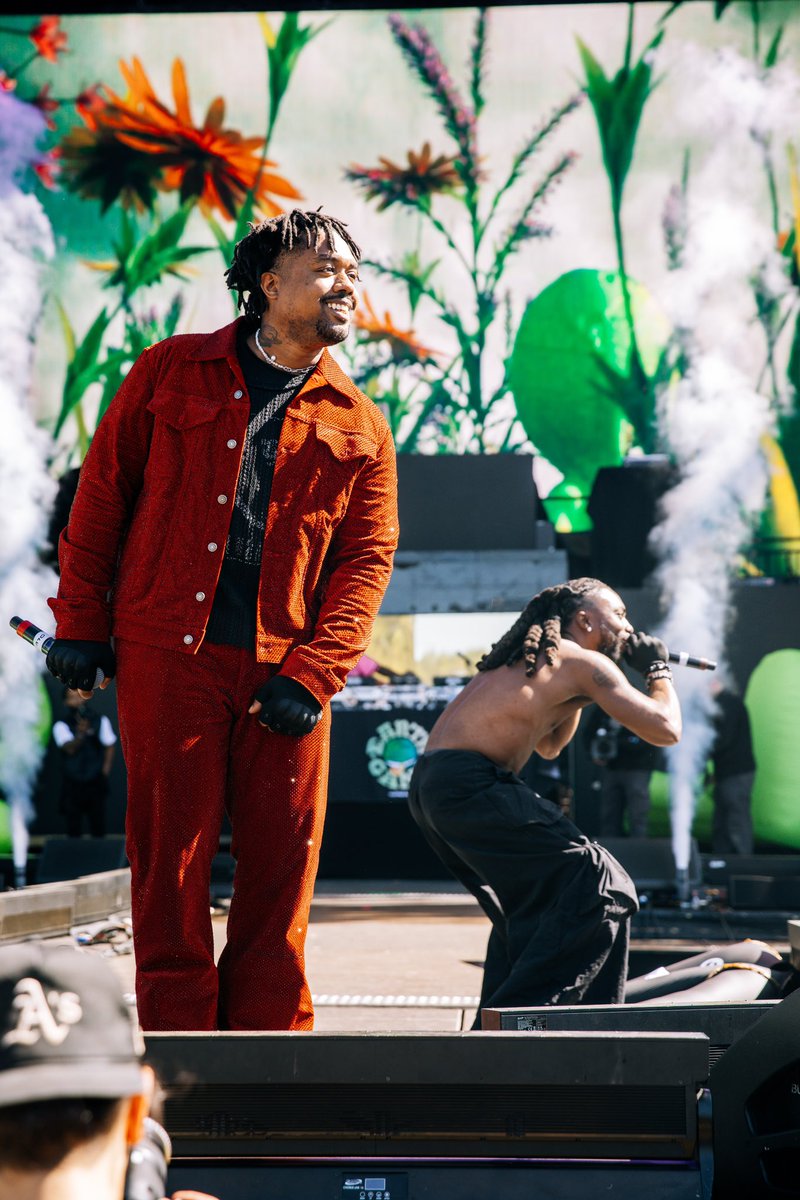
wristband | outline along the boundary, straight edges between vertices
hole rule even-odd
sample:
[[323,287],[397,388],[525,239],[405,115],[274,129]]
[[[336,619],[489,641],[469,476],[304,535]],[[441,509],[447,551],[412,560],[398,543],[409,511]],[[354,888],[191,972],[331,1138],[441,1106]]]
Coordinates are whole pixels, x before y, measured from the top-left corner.
[[650,663],[645,672],[646,677],[655,671],[666,670],[670,670],[668,663],[661,659],[655,659]]
[[673,678],[672,672],[668,665],[662,663],[658,664],[653,664],[646,674],[645,679],[648,686],[653,682],[659,680],[666,680],[672,682]]

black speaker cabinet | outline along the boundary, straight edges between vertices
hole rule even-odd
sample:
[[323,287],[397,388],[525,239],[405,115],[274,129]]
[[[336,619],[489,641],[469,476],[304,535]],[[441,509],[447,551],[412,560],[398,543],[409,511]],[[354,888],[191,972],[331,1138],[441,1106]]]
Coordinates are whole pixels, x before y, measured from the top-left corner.
[[729,880],[729,901],[731,908],[739,910],[764,910],[794,912],[800,911],[800,877],[791,877],[780,875],[744,875],[732,874]]
[[481,1011],[482,1030],[550,1031],[619,1032],[650,1034],[668,1032],[677,1033],[702,1033],[709,1038],[709,1058],[712,1065],[759,1020],[780,1004],[780,1000],[757,1000],[744,1003],[731,1001],[683,1006],[667,1003],[661,1005],[641,1006],[634,1004],[610,1005],[549,1006],[526,1008],[486,1008]]
[[536,1160],[568,1158],[575,1161],[650,1160],[698,1165],[699,1153],[697,1095],[708,1074],[708,1039],[699,1033],[560,1032],[524,1037],[514,1033],[414,1034],[335,1034],[313,1033],[146,1034],[147,1056],[165,1090],[164,1119],[176,1159],[204,1156],[268,1157],[274,1159],[320,1158],[346,1160],[390,1159]]
[[659,517],[658,504],[661,497],[676,481],[675,469],[664,456],[629,461],[618,467],[602,467],[597,472],[588,504],[588,513],[592,520],[591,549],[592,573],[614,588],[641,586],[657,563],[648,545],[648,538]]
[[551,1163],[531,1161],[507,1163],[418,1160],[388,1160],[316,1161],[300,1158],[294,1162],[257,1159],[206,1158],[193,1161],[173,1160],[168,1172],[167,1195],[186,1188],[228,1200],[499,1200],[592,1200],[596,1197],[617,1200],[709,1200],[710,1166],[690,1169],[683,1164],[626,1162],[584,1164],[566,1159]]
[[533,475],[534,456],[521,454],[445,455],[398,454],[399,549],[403,551],[476,550],[532,550],[536,544],[536,522],[543,516]]
[[763,910],[786,911],[800,909],[800,855],[787,853],[755,855],[703,855],[703,879],[708,885],[724,889],[731,907],[738,910]]
[[[670,838],[598,837],[598,841],[618,860],[632,878],[639,891],[659,889],[668,890],[675,887],[676,877],[676,866]],[[702,865],[696,840],[692,837],[690,847],[689,882],[693,885],[699,884],[702,878]]]
[[800,1196],[800,991],[794,991],[763,1016],[735,1042],[711,1070],[709,1084],[712,1099],[713,1121],[714,1200],[744,1197],[748,1200]]

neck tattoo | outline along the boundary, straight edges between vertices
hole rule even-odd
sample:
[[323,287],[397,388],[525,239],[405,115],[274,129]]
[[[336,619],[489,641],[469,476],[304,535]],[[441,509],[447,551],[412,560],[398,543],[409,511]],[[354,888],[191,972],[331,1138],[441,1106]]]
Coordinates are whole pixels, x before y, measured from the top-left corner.
[[289,367],[277,361],[276,357],[265,350],[260,339],[260,329],[256,328],[254,338],[257,348],[264,359],[269,365],[288,373],[295,373],[306,368],[297,368]]

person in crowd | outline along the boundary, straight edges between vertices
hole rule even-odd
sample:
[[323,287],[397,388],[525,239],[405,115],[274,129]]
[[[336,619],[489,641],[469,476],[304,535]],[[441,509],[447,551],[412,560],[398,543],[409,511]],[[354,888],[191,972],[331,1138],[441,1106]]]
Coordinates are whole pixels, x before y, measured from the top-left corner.
[[[138,1016],[145,1030],[301,1030],[313,1027],[313,1006],[305,974],[304,947],[325,814],[329,751],[330,701],[365,651],[391,572],[398,536],[396,462],[391,430],[379,409],[341,370],[328,350],[348,336],[358,295],[360,249],[343,222],[322,212],[296,209],[255,225],[236,245],[226,279],[244,314],[217,332],[176,335],[143,350],[99,423],[83,465],[67,528],[60,535],[58,596],[49,600],[58,626],[46,663],[53,674],[86,697],[116,674],[120,737],[128,775],[126,849],[130,865]],[[224,950],[216,963],[209,900],[211,866],[226,811],[236,869]]]
[[[622,1002],[627,974],[629,921],[638,904],[633,881],[608,851],[582,834],[557,804],[536,794],[518,775],[534,751],[545,759],[556,759],[576,733],[583,708],[593,701],[621,724],[654,745],[673,746],[681,735],[681,716],[664,645],[656,638],[632,630],[622,598],[598,579],[579,578],[545,590],[533,598],[510,629],[479,662],[477,674],[439,716],[412,774],[408,800],[413,818],[444,863],[480,903],[492,923],[475,1026],[479,1028],[483,1007]],[[623,657],[628,665],[644,675],[647,695],[633,687],[617,664]]]
[[[0,1200],[124,1200],[129,1172],[137,1169],[130,1152],[146,1139],[156,1153],[157,1178],[166,1181],[171,1141],[163,1128],[150,1114],[157,1082],[151,1067],[143,1064],[144,1041],[113,969],[98,956],[67,946],[47,947],[39,940],[0,946]],[[172,1200],[217,1200],[206,1193],[182,1190],[173,1193]]]
[[65,713],[53,726],[52,737],[60,752],[62,770],[60,804],[60,810],[65,819],[67,836],[81,837],[85,820],[91,837],[105,837],[109,778],[114,758],[117,736],[107,715],[97,713],[77,690],[65,687],[63,695]]
[[715,703],[714,724],[714,738],[710,751],[711,779],[713,789],[712,850],[714,854],[753,854],[754,839],[751,805],[756,767],[750,718],[746,704],[737,692],[715,679],[710,684]]

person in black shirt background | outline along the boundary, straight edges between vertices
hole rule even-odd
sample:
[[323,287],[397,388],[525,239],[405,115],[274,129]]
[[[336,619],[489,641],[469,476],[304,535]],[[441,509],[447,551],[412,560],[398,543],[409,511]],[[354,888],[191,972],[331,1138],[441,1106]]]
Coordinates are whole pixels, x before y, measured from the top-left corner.
[[650,783],[653,770],[664,770],[664,754],[659,748],[647,743],[609,717],[597,704],[586,713],[584,737],[592,762],[602,770],[601,780],[600,821],[599,836],[619,837],[623,836],[646,837],[650,804]]
[[85,816],[91,837],[104,837],[106,830],[106,808],[108,793],[108,781],[114,757],[117,738],[109,718],[96,712],[75,689],[65,688],[63,694],[65,713],[53,726],[53,739],[60,751],[62,763],[62,780],[60,802],[60,810],[65,819],[68,837],[80,837]]
[[753,833],[751,807],[751,798],[756,768],[749,715],[743,699],[729,688],[714,680],[711,685],[716,711],[714,720],[715,736],[710,753],[712,769],[714,813],[712,827],[712,852],[728,854],[751,854],[753,850]]

